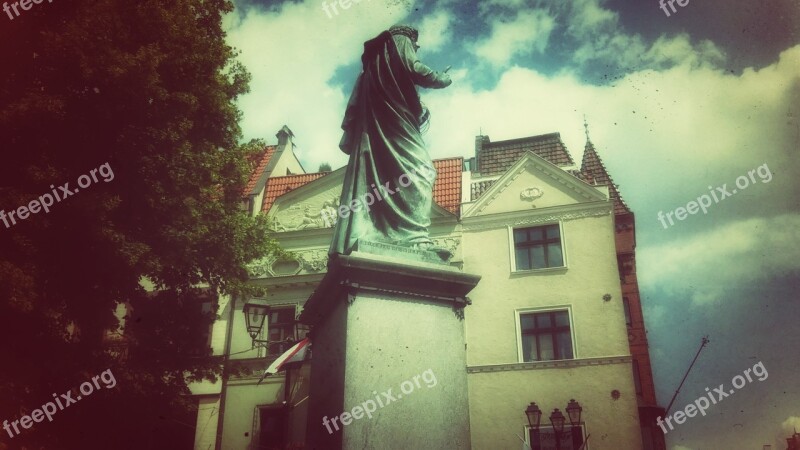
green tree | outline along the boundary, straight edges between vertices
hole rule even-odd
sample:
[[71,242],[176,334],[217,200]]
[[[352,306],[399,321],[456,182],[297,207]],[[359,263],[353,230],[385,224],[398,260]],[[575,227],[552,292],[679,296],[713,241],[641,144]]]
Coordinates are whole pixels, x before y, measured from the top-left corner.
[[330,172],[332,169],[330,164],[326,162],[324,162],[319,165],[318,172]]
[[[109,368],[118,384],[98,391],[13,438],[0,429],[0,440],[14,447],[73,449],[110,448],[187,448],[194,436],[194,415],[185,380],[219,375],[219,361],[212,359],[204,334],[215,314],[199,307],[207,291],[233,295],[248,295],[246,262],[270,252],[281,252],[268,237],[263,217],[251,218],[241,210],[241,197],[257,142],[242,145],[235,99],[247,91],[249,75],[224,40],[221,19],[233,6],[228,0],[76,0],[36,4],[11,20],[0,15],[0,130],[2,153],[0,168],[0,209],[8,213],[67,183],[76,193],[8,227],[0,221],[0,420],[13,420]],[[115,311],[120,302],[133,307],[125,325],[126,351],[109,351],[106,333],[119,327]],[[112,174],[77,191],[77,178],[105,164]],[[160,294],[147,294],[142,279],[149,280]]]

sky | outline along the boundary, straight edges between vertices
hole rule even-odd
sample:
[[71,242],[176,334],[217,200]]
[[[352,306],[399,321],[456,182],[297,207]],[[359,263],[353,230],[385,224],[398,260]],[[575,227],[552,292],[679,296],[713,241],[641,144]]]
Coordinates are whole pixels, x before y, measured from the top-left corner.
[[[637,267],[659,402],[666,407],[705,334],[710,339],[676,400],[673,413],[723,383],[728,391],[733,378],[761,362],[768,376],[754,379],[709,409],[707,415],[691,418],[666,435],[669,450],[785,448],[785,439],[800,422],[800,320],[800,204],[800,164],[797,157],[800,144],[800,3],[794,0],[708,2],[692,0],[667,16],[655,0],[505,0],[461,1],[363,0],[325,12],[322,0],[274,2],[236,0],[236,10],[224,19],[228,40],[252,75],[251,92],[240,99],[244,138],[264,138],[271,143],[284,123],[295,133],[296,152],[308,172],[315,172],[323,161],[340,168],[347,159],[338,149],[343,111],[359,69],[363,43],[395,23],[409,23],[420,29],[420,59],[437,71],[451,64],[452,86],[420,92],[433,117],[426,141],[434,158],[474,155],[474,137],[482,132],[493,141],[558,132],[576,161],[581,159],[586,138],[583,121],[586,115],[591,140],[637,219]],[[667,214],[704,195],[723,197],[697,214],[662,224],[657,214]]]

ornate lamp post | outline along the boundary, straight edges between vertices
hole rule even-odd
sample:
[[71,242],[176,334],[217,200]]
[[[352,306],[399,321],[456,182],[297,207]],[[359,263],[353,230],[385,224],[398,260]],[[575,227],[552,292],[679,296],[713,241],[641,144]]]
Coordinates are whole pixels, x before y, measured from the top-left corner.
[[[555,434],[556,446],[557,450],[561,450],[561,438],[564,437],[564,426],[567,419],[559,409],[555,408],[549,417],[550,422]],[[582,408],[578,402],[571,398],[566,408],[571,428],[565,434],[570,436],[575,432],[579,432],[576,428],[580,426],[581,420]],[[533,436],[532,440],[538,441],[538,437],[542,412],[535,402],[531,402],[525,411],[529,426],[533,432]]]
[[582,408],[578,402],[571,398],[566,408],[572,427],[580,426],[581,418]]
[[542,412],[536,404],[535,402],[531,402],[529,406],[526,408],[525,413],[527,417],[530,427],[535,430],[538,430],[540,423]]
[[552,426],[554,430],[556,441],[556,450],[561,450],[560,443],[561,436],[563,432],[565,420],[564,416],[558,408],[555,408],[551,414],[549,418]]
[[245,316],[246,326],[253,343],[253,347],[267,345],[268,340],[262,339],[257,339],[269,315],[270,308],[266,304],[257,302],[249,302],[244,305],[243,310]]

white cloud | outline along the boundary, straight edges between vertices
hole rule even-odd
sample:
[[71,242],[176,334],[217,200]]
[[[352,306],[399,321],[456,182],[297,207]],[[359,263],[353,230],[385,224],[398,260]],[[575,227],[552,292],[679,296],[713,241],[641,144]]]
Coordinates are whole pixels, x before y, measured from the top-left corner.
[[500,18],[493,20],[491,28],[491,35],[486,39],[478,43],[473,50],[480,59],[487,61],[496,68],[505,67],[516,55],[524,55],[533,51],[542,52],[546,49],[550,35],[555,25],[555,20],[542,9],[520,11],[514,20],[506,21]]
[[[585,139],[581,115],[588,115],[592,140],[628,202],[636,210],[640,234],[658,232],[660,240],[680,231],[681,222],[667,232],[660,228],[654,211],[673,209],[707,192],[707,186],[733,182],[737,176],[766,162],[776,175],[770,184],[759,184],[718,205],[706,216],[712,220],[722,211],[771,202],[782,202],[796,184],[792,169],[800,169],[791,152],[796,144],[796,118],[787,118],[787,109],[798,103],[798,77],[795,69],[800,63],[800,45],[784,52],[778,62],[759,71],[747,70],[739,76],[709,67],[695,67],[689,62],[661,71],[648,69],[631,73],[613,85],[599,86],[586,84],[569,72],[546,76],[529,69],[514,67],[503,72],[499,81],[491,90],[476,89],[469,82],[469,72],[447,89],[421,92],[432,113],[431,127],[426,139],[434,156],[439,158],[456,155],[471,156],[475,137],[481,129],[495,141],[558,131],[574,158],[579,162]],[[644,206],[656,210],[642,215]]]
[[639,252],[638,266],[648,274],[641,281],[661,286],[668,291],[691,290],[691,298],[696,306],[723,301],[725,291],[752,283],[766,276],[773,277],[800,269],[800,263],[796,255],[800,254],[800,215],[783,215],[769,219],[754,218],[737,221],[704,233],[671,241],[659,246],[647,247]]
[[574,0],[570,2],[571,12],[568,29],[569,33],[579,38],[587,38],[604,30],[615,29],[618,25],[619,17],[617,13],[602,7],[600,1],[596,0]]
[[347,162],[345,155],[338,150],[342,114],[350,93],[338,86],[329,84],[329,80],[338,68],[359,61],[364,42],[401,20],[408,13],[408,6],[401,2],[361,1],[328,17],[317,0],[301,3],[288,2],[269,11],[259,7],[239,8],[225,18],[228,43],[241,51],[239,58],[251,73],[250,93],[240,99],[239,104],[244,113],[241,124],[245,138],[262,137],[274,143],[274,134],[286,123],[296,135],[297,153],[305,163],[307,171],[316,171],[319,162],[328,161],[335,168]]
[[451,23],[451,16],[442,9],[424,18],[419,27],[419,44],[426,51],[440,51],[442,47],[449,42],[452,36]]
[[663,68],[688,63],[697,66],[709,64],[721,64],[725,59],[724,53],[710,41],[704,40],[693,44],[687,34],[683,33],[673,36],[661,36],[649,46],[640,35],[627,33],[620,25],[619,14],[603,7],[603,0],[577,0],[562,5],[563,14],[568,16],[568,33],[582,43],[572,56],[575,63],[584,64],[595,61],[610,62],[620,67],[640,69],[649,68]]

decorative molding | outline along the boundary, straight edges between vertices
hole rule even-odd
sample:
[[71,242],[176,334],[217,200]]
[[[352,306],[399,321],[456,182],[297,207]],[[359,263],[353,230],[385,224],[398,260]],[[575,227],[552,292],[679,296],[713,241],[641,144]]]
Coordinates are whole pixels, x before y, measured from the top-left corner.
[[550,214],[535,215],[531,215],[530,211],[523,211],[524,215],[514,214],[518,216],[505,220],[499,217],[494,217],[490,220],[476,221],[472,223],[464,221],[463,225],[463,229],[468,231],[481,230],[496,228],[504,228],[508,226],[515,226],[545,223],[550,223],[594,217],[608,216],[612,213],[608,205],[603,204],[603,207],[574,211],[554,212]]
[[246,266],[250,278],[264,278],[268,276],[274,276],[274,273],[272,271],[272,265],[276,260],[273,254],[268,256],[250,263]]
[[305,272],[311,273],[312,272],[322,272],[326,271],[328,259],[327,249],[323,248],[308,250],[307,251],[297,252],[298,258]]
[[436,246],[442,247],[447,249],[453,254],[455,259],[456,252],[461,245],[461,237],[440,237],[438,238],[432,238],[432,240]]
[[605,200],[609,200],[607,196],[599,193],[596,188],[588,185],[569,173],[545,160],[532,152],[527,152],[496,181],[465,213],[464,217],[476,216],[481,213],[515,180],[530,167],[541,175],[541,182],[550,183],[574,193],[586,201],[598,201],[600,196],[606,197]]
[[631,363],[632,356],[612,356],[610,357],[585,358],[579,359],[563,360],[532,362],[471,366],[467,366],[467,373],[476,373],[497,372],[523,370],[534,370],[558,368],[566,368],[603,365],[622,364]]
[[[520,193],[520,199],[524,201],[528,201],[532,202],[540,198],[544,195],[544,191],[538,187],[533,186],[523,189]],[[534,208],[537,206],[533,205],[531,206]]]

